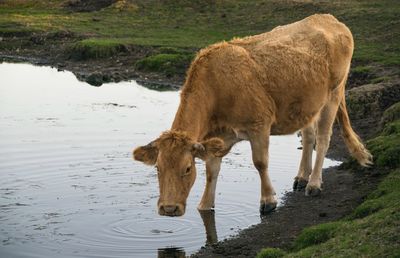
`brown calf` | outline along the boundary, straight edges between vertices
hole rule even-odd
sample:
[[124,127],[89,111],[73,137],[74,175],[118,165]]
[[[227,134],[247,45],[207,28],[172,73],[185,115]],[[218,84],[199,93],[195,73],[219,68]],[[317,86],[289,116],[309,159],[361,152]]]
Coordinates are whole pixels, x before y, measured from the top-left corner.
[[[190,67],[181,94],[181,101],[170,131],[165,132],[157,139],[145,146],[139,147],[133,153],[134,159],[157,167],[160,191],[158,206],[160,215],[179,216],[184,214],[188,195],[196,177],[195,156],[206,162],[207,183],[198,210],[212,209],[214,205],[216,184],[222,157],[227,154],[233,145],[242,140],[250,140],[253,161],[261,179],[261,202],[260,211],[264,213],[273,210],[276,206],[275,193],[268,175],[268,148],[270,135],[291,134],[301,129],[303,149],[300,167],[294,183],[295,188],[306,188],[305,195],[318,195],[321,190],[321,172],[324,158],[329,145],[333,121],[337,118],[342,128],[344,140],[351,154],[363,167],[371,164],[371,156],[351,127],[345,104],[344,92],[353,50],[353,41],[352,34],[346,26],[330,15],[313,15],[295,23],[278,27],[267,33],[212,45],[200,51]],[[315,141],[317,155],[313,169],[311,156]]]

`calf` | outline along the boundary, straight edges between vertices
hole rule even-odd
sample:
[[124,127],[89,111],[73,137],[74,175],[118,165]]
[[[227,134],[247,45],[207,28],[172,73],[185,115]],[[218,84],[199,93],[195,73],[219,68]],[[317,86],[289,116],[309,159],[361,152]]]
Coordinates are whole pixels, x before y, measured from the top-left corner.
[[[205,160],[207,179],[206,186],[198,210],[208,210],[214,207],[216,185],[222,157],[228,153],[233,145],[242,140],[250,141],[254,166],[258,170],[261,181],[261,190],[260,213],[271,212],[276,206],[275,193],[268,175],[268,155],[269,135],[292,134],[301,129],[303,147],[300,167],[294,183],[295,188],[305,188],[305,194],[313,196],[320,194],[322,181],[321,172],[323,163],[329,144],[333,122],[336,117],[341,126],[344,140],[351,154],[363,167],[371,164],[372,157],[351,127],[346,108],[344,93],[353,50],[353,38],[348,28],[331,15],[313,15],[300,21],[284,26],[280,26],[267,33],[212,45],[200,51],[191,65],[181,92],[181,101],[171,129],[147,145],[136,148],[133,153],[134,159],[149,165],[156,165],[160,190],[158,205],[159,215],[179,216],[184,214],[188,195],[196,177],[195,157]],[[312,153],[315,142],[317,155],[312,169]]]

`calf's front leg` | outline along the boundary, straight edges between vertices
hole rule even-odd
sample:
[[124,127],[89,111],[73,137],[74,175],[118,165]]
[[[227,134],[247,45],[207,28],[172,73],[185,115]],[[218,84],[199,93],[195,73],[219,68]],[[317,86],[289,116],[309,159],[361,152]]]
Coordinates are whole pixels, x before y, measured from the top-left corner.
[[277,204],[275,197],[275,192],[272,186],[268,173],[268,159],[269,137],[269,129],[267,132],[263,133],[252,134],[250,137],[250,141],[252,150],[252,154],[253,162],[255,166],[259,173],[261,181],[261,192],[260,209],[260,213],[264,214],[268,213],[272,211],[276,208]]
[[220,169],[220,167],[222,159],[221,157],[215,157],[206,161],[206,184],[204,192],[201,201],[198,206],[198,210],[210,210],[214,208],[215,204],[215,196],[217,180]]

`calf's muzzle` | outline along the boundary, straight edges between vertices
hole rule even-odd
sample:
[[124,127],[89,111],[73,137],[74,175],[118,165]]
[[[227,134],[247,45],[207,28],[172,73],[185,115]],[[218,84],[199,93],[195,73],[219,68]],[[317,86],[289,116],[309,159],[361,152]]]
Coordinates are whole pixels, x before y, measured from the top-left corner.
[[169,205],[171,204],[166,205],[160,204],[158,210],[159,208],[159,215],[168,216],[182,216],[185,212],[185,206],[181,204],[177,204]]

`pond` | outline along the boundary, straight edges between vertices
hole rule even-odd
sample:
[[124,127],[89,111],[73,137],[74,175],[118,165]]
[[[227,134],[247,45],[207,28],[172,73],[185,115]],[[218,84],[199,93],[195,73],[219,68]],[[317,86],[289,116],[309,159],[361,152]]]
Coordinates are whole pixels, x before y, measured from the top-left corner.
[[[171,253],[191,255],[203,245],[235,235],[239,230],[260,222],[258,207],[260,186],[259,177],[251,162],[250,147],[248,142],[239,143],[224,160],[218,182],[215,212],[199,213],[196,208],[205,184],[205,165],[198,161],[198,177],[188,199],[186,214],[182,217],[162,217],[157,214],[158,183],[155,169],[132,160],[131,152],[134,147],[145,144],[154,139],[163,131],[169,129],[179,102],[179,91],[159,92],[140,86],[135,81],[105,84],[101,87],[93,87],[79,81],[69,72],[59,72],[53,68],[19,64],[1,63],[0,69],[0,257],[158,257]],[[295,135],[281,137],[272,137],[270,149],[270,173],[279,201],[291,187],[300,159],[300,139]],[[325,166],[337,165],[337,162],[326,159]]]

